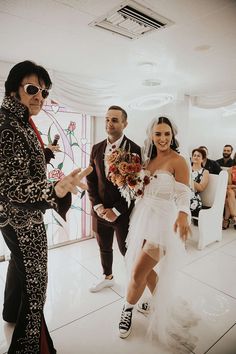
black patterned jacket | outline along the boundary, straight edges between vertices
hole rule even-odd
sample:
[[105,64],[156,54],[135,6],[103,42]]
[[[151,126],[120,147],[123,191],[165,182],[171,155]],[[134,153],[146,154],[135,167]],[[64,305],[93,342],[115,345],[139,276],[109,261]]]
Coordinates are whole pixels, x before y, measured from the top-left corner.
[[63,198],[60,199],[55,195],[54,184],[48,181],[46,175],[46,163],[43,151],[35,133],[29,122],[29,115],[28,108],[22,104],[13,97],[6,96],[3,101],[0,111],[0,227],[9,224],[14,227],[19,227],[31,222],[42,222],[42,212],[49,208],[55,209],[64,219],[71,202],[71,194],[69,193]]

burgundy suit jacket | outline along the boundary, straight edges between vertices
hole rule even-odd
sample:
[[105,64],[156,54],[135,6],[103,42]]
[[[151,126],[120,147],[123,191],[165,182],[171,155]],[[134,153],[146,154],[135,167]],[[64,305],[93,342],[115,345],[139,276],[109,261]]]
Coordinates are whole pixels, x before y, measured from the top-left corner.
[[[126,201],[121,195],[117,187],[112,184],[107,178],[105,174],[105,167],[104,163],[105,151],[107,143],[107,140],[103,140],[102,142],[95,144],[92,148],[90,159],[90,164],[93,168],[92,173],[87,176],[88,192],[89,196],[92,206],[99,204],[103,204],[105,208],[111,208],[115,207],[121,214],[129,213],[132,206],[128,207],[128,203]],[[139,146],[125,136],[122,141],[120,147],[133,153],[137,153],[141,157],[141,150]],[[92,215],[96,218],[98,218],[97,214],[93,211],[92,207]]]

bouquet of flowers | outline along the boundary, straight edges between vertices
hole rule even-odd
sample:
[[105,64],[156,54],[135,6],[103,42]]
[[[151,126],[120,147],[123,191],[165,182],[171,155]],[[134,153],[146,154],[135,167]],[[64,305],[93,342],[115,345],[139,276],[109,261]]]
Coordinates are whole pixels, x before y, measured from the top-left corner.
[[111,154],[107,156],[107,161],[109,168],[108,179],[115,185],[119,188],[121,195],[125,198],[129,205],[132,200],[142,196],[144,191],[145,185],[149,184],[150,178],[145,172],[142,168],[139,155],[130,152],[122,149],[115,149]]

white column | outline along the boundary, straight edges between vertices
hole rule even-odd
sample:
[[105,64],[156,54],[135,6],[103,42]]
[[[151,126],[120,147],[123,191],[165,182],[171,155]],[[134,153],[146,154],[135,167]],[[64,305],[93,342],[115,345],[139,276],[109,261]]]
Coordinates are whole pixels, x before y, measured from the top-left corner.
[[190,97],[187,95],[183,95],[183,96],[176,100],[176,117],[175,121],[177,125],[178,130],[178,134],[177,138],[179,142],[180,146],[180,151],[184,156],[188,156],[189,152],[188,153],[189,147],[190,137],[189,126],[189,122],[190,116],[189,118],[190,104]]

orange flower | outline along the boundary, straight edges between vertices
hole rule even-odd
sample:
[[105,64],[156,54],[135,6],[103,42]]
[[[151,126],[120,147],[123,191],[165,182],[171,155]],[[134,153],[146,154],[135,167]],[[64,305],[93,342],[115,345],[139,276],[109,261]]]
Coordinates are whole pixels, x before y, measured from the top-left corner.
[[118,187],[122,187],[125,183],[126,182],[126,178],[124,176],[120,175],[116,175],[115,182],[116,180],[116,184]]
[[120,162],[118,168],[119,172],[123,175],[126,175],[127,173],[128,163],[124,161],[122,162]]
[[109,177],[110,181],[115,185],[116,185],[116,175],[114,174],[110,174]]
[[116,150],[111,153],[111,154],[106,157],[106,160],[108,164],[114,163],[119,155],[119,152]]

